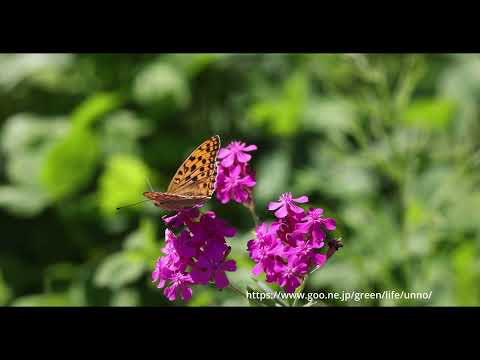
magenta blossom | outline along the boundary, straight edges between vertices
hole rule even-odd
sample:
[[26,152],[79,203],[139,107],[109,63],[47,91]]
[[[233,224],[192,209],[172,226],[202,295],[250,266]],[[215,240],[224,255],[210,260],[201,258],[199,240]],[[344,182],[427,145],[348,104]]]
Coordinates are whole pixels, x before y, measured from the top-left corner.
[[252,145],[246,146],[246,144],[242,142],[238,141],[233,141],[225,148],[220,149],[218,157],[221,161],[221,166],[228,168],[232,166],[235,162],[240,163],[247,163],[251,159],[251,155],[244,152],[248,152],[253,151],[257,149],[257,145]]
[[336,229],[336,221],[332,218],[322,218],[323,209],[319,208],[310,208],[310,209],[303,219],[301,223],[297,224],[297,229],[303,232],[307,232],[311,231],[313,240],[316,242],[321,242],[322,244],[325,237],[325,232],[321,229],[325,229],[329,231],[332,231]]
[[217,288],[222,289],[228,286],[229,282],[225,272],[227,271],[231,272],[236,271],[236,265],[235,261],[226,259],[230,251],[230,247],[223,246],[225,247],[223,249],[217,245],[207,250],[199,257],[197,262],[194,265],[191,274],[193,280],[199,284],[207,284],[213,280]]
[[263,271],[273,278],[273,268],[275,264],[275,257],[282,254],[283,248],[281,241],[277,236],[278,225],[272,224],[270,227],[264,223],[256,228],[256,239],[248,241],[247,248],[249,255],[257,264],[252,270],[252,272],[256,277]]
[[171,282],[169,287],[165,288],[164,293],[167,298],[171,301],[176,300],[179,292],[182,300],[186,301],[190,299],[192,295],[192,291],[191,286],[193,282],[189,274],[184,274],[180,272],[173,272],[167,277]]
[[189,228],[196,242],[201,245],[210,242],[216,241],[221,243],[225,242],[225,237],[233,237],[236,233],[236,229],[228,225],[225,220],[217,217],[213,211],[208,211],[202,215],[199,222],[192,223]]
[[236,271],[236,262],[227,258],[230,253],[230,247],[226,244],[225,237],[231,237],[235,235],[236,230],[212,211],[202,213],[197,209],[184,209],[171,216],[163,219],[167,224],[178,228],[182,223],[186,227],[177,235],[167,228],[165,232],[165,245],[161,250],[164,255],[157,260],[152,276],[152,282],[158,282],[157,288],[162,288],[166,286],[164,293],[167,298],[172,301],[177,299],[179,295],[185,301],[192,297],[192,285],[205,285],[212,281],[219,288],[224,288],[229,284],[226,272]]
[[327,259],[327,254],[320,252],[323,246],[326,235],[323,231],[331,231],[335,229],[335,220],[328,218],[321,218],[323,209],[310,209],[306,215],[304,210],[294,203],[306,203],[309,199],[305,196],[294,199],[290,192],[281,196],[279,202],[272,202],[268,205],[269,210],[273,210],[278,220],[269,226],[265,222],[256,228],[256,238],[248,241],[247,248],[250,257],[256,264],[252,270],[253,275],[257,276],[263,271],[266,276],[266,281],[270,283],[276,283],[287,292],[294,292],[303,282],[310,269],[323,266]]
[[286,263],[280,262],[276,262],[275,270],[278,274],[278,284],[285,289],[286,292],[290,293],[294,292],[297,287],[301,285],[303,278],[308,272],[308,264],[304,261],[302,257],[298,256],[290,256]]
[[200,212],[197,205],[196,207],[181,209],[177,211],[177,212],[170,216],[165,215],[162,218],[166,225],[174,228],[178,228],[187,223],[190,223],[200,215]]
[[217,197],[223,204],[227,203],[232,199],[238,203],[245,203],[249,201],[251,197],[251,189],[255,186],[256,182],[252,176],[243,171],[241,166],[237,165],[229,171],[221,170],[217,179]]
[[258,149],[255,145],[246,146],[246,144],[238,141],[234,141],[225,148],[220,149],[218,156],[221,160],[218,167],[218,173],[216,187],[216,195],[218,200],[224,204],[232,200],[250,207],[252,203],[252,193],[253,189],[256,184],[255,177],[255,172],[250,169],[249,162],[251,159],[251,154],[244,153]]
[[274,202],[270,202],[268,206],[268,210],[275,210],[275,216],[278,218],[284,218],[290,213],[301,214],[305,211],[294,203],[308,203],[308,196],[302,196],[298,198],[292,198],[292,192],[288,192],[281,195],[279,201]]

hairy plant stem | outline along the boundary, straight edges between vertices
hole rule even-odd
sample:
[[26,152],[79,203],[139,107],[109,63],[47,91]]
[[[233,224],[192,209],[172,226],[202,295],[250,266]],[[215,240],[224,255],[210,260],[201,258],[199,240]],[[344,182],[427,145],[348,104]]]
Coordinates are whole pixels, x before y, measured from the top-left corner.
[[254,222],[256,228],[259,222],[259,219],[255,211],[255,204],[253,198],[252,198],[250,202],[248,204],[244,204],[244,206],[248,209],[251,216]]

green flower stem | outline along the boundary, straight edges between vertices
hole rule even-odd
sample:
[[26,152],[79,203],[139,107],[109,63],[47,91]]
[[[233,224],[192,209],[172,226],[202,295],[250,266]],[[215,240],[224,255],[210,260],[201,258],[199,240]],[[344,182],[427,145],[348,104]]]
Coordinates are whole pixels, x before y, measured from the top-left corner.
[[253,198],[252,199],[248,204],[244,204],[245,207],[249,210],[250,214],[251,215],[255,225],[255,227],[258,226],[259,220],[255,210],[255,204]]

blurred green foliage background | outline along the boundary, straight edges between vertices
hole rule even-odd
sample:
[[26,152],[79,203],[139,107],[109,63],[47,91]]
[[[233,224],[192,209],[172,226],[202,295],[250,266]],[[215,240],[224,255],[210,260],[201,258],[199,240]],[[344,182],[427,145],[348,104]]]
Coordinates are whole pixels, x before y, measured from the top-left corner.
[[[148,189],[145,178],[149,176],[156,190],[164,190],[177,167],[194,147],[212,134],[220,134],[224,145],[235,139],[258,145],[252,164],[258,174],[254,195],[261,220],[272,220],[265,204],[287,191],[310,197],[312,205],[324,208],[327,216],[335,216],[345,247],[309,279],[305,291],[381,291],[385,290],[432,291],[431,301],[366,300],[346,303],[326,301],[336,305],[480,305],[479,249],[480,245],[480,145],[480,55],[244,54],[0,54],[0,305],[27,306],[135,306],[182,305],[168,302],[150,281],[150,274],[163,242],[162,211],[149,203],[117,213],[117,206],[142,200],[142,192]],[[249,273],[253,263],[247,258],[246,243],[252,236],[253,224],[247,210],[234,202],[223,206],[214,199],[207,204],[238,229],[238,235],[230,241],[239,270],[228,277],[241,288],[253,283]],[[236,292],[196,286],[189,306],[214,305],[249,305]]]

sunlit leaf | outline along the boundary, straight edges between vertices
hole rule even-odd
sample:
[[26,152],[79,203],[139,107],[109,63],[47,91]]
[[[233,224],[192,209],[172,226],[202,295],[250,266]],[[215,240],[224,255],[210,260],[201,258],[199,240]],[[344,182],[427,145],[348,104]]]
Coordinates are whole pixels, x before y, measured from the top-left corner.
[[15,300],[11,305],[17,307],[48,307],[71,306],[79,306],[72,302],[67,294],[59,293],[61,294],[55,294],[46,294],[32,295],[20,297]]
[[45,207],[49,205],[50,200],[42,191],[37,188],[32,187],[14,186],[10,186],[0,186],[0,206],[6,209],[13,214],[20,216],[28,216],[26,217],[34,216],[41,212]]
[[190,103],[190,92],[187,81],[183,75],[174,67],[165,63],[157,62],[147,67],[140,72],[135,80],[133,91],[134,99],[144,106],[154,108],[158,111],[165,113],[169,113],[174,110],[183,109]]
[[106,215],[111,215],[115,213],[117,207],[134,203],[142,200],[142,193],[147,190],[147,184],[146,180],[149,174],[147,166],[139,159],[135,157],[127,155],[115,155],[108,160],[105,171],[101,176],[99,180],[99,202],[102,212]]
[[413,101],[407,108],[403,117],[404,121],[407,125],[416,126],[428,129],[438,129],[445,128],[452,119],[455,109],[455,103],[446,99],[422,99]]
[[277,135],[291,135],[298,131],[303,119],[303,108],[307,100],[308,94],[308,86],[306,78],[303,73],[299,72],[294,74],[285,82],[282,94],[277,98],[264,100],[253,105],[249,112],[249,117],[253,125],[259,127],[265,125],[269,128],[272,134]]
[[122,99],[119,95],[112,93],[97,93],[92,96],[79,105],[71,115],[71,121],[75,129],[78,128],[86,128],[93,124],[93,122],[101,118],[101,116],[119,107],[121,103]]
[[79,190],[86,185],[91,179],[93,175],[97,164],[99,152],[97,138],[88,130],[78,128],[76,131],[72,132],[63,140],[50,149],[48,153],[42,170],[41,179],[43,184],[51,196],[56,199],[61,199]]
[[140,297],[137,291],[133,289],[121,289],[114,292],[111,302],[111,306],[118,306],[123,307],[121,306],[131,307],[139,305]]
[[112,289],[117,289],[135,281],[144,273],[145,265],[141,258],[133,259],[131,258],[128,253],[124,252],[116,253],[109,256],[104,260],[97,270],[94,279],[94,283],[100,287],[108,287]]

